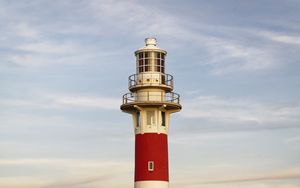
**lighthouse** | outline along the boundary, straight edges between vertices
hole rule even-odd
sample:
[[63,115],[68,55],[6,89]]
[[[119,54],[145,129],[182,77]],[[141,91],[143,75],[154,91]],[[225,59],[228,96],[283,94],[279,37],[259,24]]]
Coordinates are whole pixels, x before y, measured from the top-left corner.
[[170,124],[170,115],[181,110],[180,100],[180,96],[173,92],[173,76],[165,73],[167,52],[157,46],[157,42],[155,38],[145,38],[145,46],[135,51],[136,63],[136,74],[129,76],[128,83],[129,90],[130,92],[123,95],[123,101],[121,106],[121,110],[132,115],[133,121],[133,125],[135,136],[135,164],[134,187],[137,188],[169,188],[168,147],[168,132]]

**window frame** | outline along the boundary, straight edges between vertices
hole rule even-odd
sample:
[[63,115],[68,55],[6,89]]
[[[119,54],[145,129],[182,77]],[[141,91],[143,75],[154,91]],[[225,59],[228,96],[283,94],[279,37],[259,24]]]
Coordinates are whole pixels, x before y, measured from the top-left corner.
[[148,171],[154,171],[154,161],[148,161]]
[[163,52],[151,51],[141,51],[143,52],[139,52],[136,57],[136,64],[137,70],[136,68],[137,73],[150,72],[159,72],[164,74],[165,72],[165,55]]
[[136,127],[140,127],[140,119],[141,115],[140,111],[137,111],[136,114]]
[[166,112],[162,111],[161,112],[161,126],[166,127]]

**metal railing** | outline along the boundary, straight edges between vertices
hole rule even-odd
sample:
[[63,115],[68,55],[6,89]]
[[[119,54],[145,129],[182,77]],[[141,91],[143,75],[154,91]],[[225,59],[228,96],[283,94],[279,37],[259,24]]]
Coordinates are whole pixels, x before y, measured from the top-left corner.
[[131,103],[136,102],[142,102],[140,103],[147,102],[151,103],[154,102],[162,102],[175,103],[179,104],[180,102],[180,95],[176,93],[172,92],[165,93],[165,92],[158,93],[156,92],[154,93],[150,91],[146,91],[148,92],[138,93],[127,93],[123,95],[123,104]]
[[139,74],[134,74],[128,77],[128,87],[130,88],[138,86],[167,86],[173,89],[173,76],[169,74],[157,73],[143,73]]

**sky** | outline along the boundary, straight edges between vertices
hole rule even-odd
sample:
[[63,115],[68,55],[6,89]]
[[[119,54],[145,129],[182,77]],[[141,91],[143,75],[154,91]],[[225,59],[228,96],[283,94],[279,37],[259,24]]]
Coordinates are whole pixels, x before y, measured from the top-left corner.
[[227,0],[219,1],[190,0],[184,1],[172,0],[158,1],[130,0],[124,1],[102,0],[26,0],[20,1],[0,0],[0,188],[108,188],[133,187],[134,151],[134,137],[132,119],[129,115],[120,111],[122,95],[128,92],[128,76],[135,73],[135,62],[134,51],[144,46],[144,38],[156,36],[159,47],[168,51],[166,72],[174,76],[175,91],[181,95],[182,111],[172,115],[169,136],[170,188],[300,188],[300,0],[261,0],[245,1]]

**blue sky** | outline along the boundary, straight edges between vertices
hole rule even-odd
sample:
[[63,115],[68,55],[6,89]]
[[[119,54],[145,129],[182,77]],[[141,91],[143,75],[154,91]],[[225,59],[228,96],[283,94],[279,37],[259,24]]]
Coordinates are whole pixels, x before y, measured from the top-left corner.
[[89,188],[104,187],[108,188],[133,187],[134,141],[131,117],[119,110],[122,95],[127,92],[127,77],[135,72],[134,51],[144,45],[144,38],[151,36],[157,37],[159,47],[168,51],[166,72],[175,76],[175,92],[181,94],[183,110],[172,116],[169,138],[170,178],[172,188],[228,188],[300,188],[300,46],[300,1],[295,0],[217,1],[167,1],[122,1],[36,0],[12,1],[0,0],[0,183],[0,187],[11,188]]

